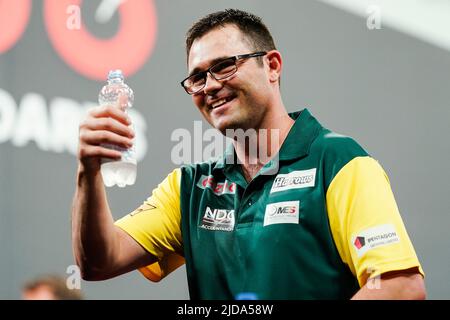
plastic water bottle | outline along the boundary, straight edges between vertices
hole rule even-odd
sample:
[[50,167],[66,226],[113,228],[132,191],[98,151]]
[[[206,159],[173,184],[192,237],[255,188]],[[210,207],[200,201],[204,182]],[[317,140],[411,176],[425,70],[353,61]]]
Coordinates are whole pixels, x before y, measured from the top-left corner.
[[[104,144],[105,147],[119,151],[123,154],[120,160],[115,160],[104,158],[102,159],[101,168],[101,172],[104,183],[108,188],[117,184],[120,187],[124,187],[127,185],[134,185],[136,178],[137,164],[134,147],[127,149],[116,145],[108,144]],[[124,77],[121,70],[111,70],[108,75],[107,83],[100,91],[98,99],[100,105],[110,105],[119,107],[128,113],[128,108],[131,108],[134,101],[134,95],[132,90],[128,85],[124,83]]]

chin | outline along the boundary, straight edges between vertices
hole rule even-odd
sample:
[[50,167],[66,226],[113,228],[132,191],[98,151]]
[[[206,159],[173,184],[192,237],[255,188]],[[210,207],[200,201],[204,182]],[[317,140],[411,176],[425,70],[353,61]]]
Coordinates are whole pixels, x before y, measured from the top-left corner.
[[221,121],[217,123],[215,123],[214,128],[221,132],[224,135],[226,135],[226,130],[236,130],[241,129],[245,131],[246,130],[242,123],[230,121]]
[[[247,128],[249,124],[248,118],[245,114],[237,112],[228,112],[215,117],[209,116],[209,122],[214,128],[218,130],[223,134],[225,134],[226,130],[229,129],[235,130],[239,129],[243,129]],[[230,109],[226,111],[231,111]]]
[[216,122],[218,123],[214,123],[213,126],[216,130],[220,131],[224,136],[225,134],[227,129],[230,129],[230,126],[223,122]]
[[232,122],[225,119],[212,119],[212,120],[210,123],[212,126],[223,134],[225,134],[225,131],[228,129],[234,128],[233,124]]

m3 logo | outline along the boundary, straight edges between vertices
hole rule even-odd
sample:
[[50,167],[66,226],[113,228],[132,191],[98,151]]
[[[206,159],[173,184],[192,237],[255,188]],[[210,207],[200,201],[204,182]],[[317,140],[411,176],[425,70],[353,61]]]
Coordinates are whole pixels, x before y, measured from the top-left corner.
[[275,224],[283,224],[287,223],[294,224],[299,224],[299,217],[300,201],[286,201],[284,202],[280,202],[268,204],[266,208],[264,219],[264,226]]

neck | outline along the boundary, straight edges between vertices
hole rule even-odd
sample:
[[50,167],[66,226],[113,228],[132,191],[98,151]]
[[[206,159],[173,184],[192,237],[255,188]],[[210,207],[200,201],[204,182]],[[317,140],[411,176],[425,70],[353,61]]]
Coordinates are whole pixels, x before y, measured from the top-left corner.
[[264,165],[272,159],[278,152],[287,136],[290,129],[295,121],[289,116],[282,104],[281,107],[274,110],[269,110],[260,125],[256,128],[248,130],[242,135],[238,135],[233,140],[235,150],[247,181],[250,181]]

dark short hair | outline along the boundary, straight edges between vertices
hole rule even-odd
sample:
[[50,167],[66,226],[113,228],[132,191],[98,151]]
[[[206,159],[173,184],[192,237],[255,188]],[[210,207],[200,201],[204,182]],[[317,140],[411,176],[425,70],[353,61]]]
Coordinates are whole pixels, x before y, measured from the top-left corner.
[[38,277],[24,284],[23,291],[33,291],[42,287],[46,287],[52,292],[56,299],[61,300],[79,300],[83,299],[80,289],[71,289],[67,288],[66,282],[63,278],[56,275],[43,275],[45,276]]
[[245,38],[253,48],[254,51],[268,51],[276,49],[273,39],[268,29],[260,17],[244,11],[236,9],[227,9],[225,10],[211,13],[194,23],[188,31],[186,35],[186,53],[188,58],[191,47],[194,41],[214,29],[228,25],[235,25],[241,31]]

